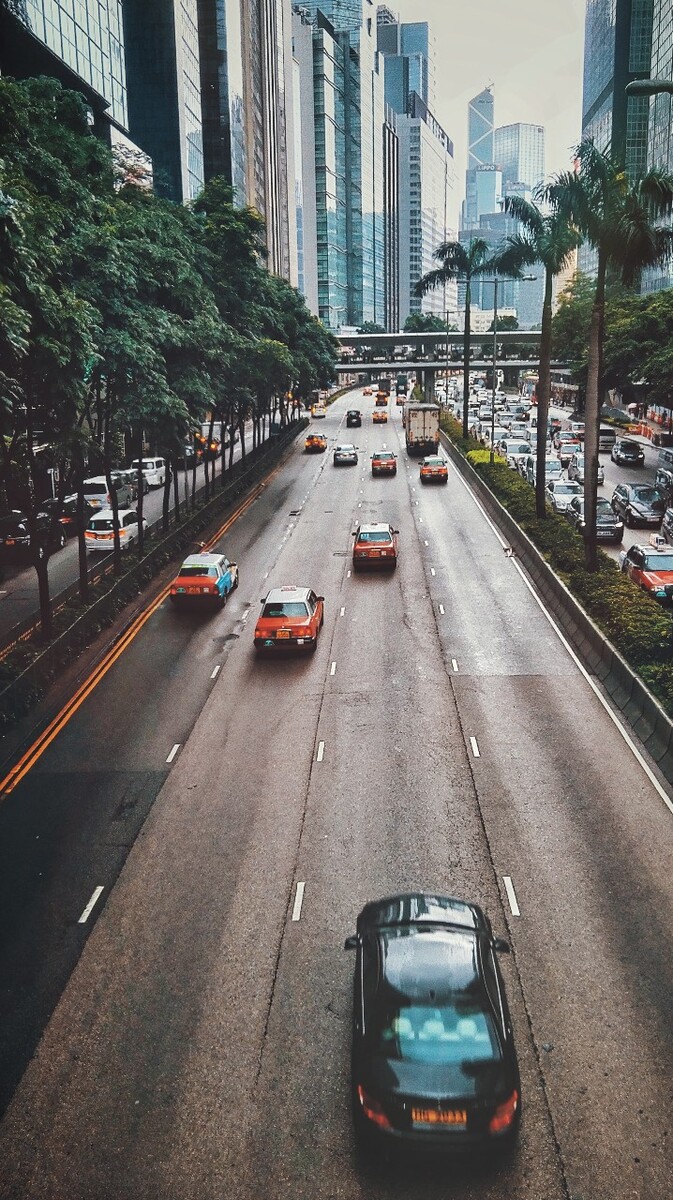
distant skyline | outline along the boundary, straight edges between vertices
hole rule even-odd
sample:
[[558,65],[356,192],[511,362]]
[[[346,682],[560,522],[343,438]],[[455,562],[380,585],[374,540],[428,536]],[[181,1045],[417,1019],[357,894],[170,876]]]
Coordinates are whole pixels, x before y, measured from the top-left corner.
[[585,0],[473,0],[468,4],[442,0],[387,0],[388,6],[403,21],[428,21],[435,50],[435,115],[454,142],[457,183],[455,223],[463,196],[467,149],[467,102],[487,85],[493,83],[496,126],[520,122],[544,125],[546,141],[545,168],[547,176],[570,167],[572,147],[580,140],[584,34]]

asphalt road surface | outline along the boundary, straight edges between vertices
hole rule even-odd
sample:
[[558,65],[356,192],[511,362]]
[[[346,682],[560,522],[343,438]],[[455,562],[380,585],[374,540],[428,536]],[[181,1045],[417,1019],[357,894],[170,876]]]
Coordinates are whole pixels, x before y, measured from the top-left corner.
[[[36,572],[32,566],[9,562],[1,564],[0,573],[0,640],[7,637],[14,626],[32,616],[39,617],[39,602]],[[50,557],[48,567],[52,598],[78,580],[79,574],[77,538],[70,538],[64,548],[53,553]],[[143,514],[149,525],[160,519],[163,507],[163,487],[151,489],[143,498]],[[185,483],[191,495],[192,468],[178,472],[180,503],[184,505]],[[200,464],[197,468],[196,484],[197,490],[204,487],[204,467]],[[241,449],[239,439],[234,448],[234,461],[239,461]],[[102,560],[103,555],[93,555],[88,557],[91,566]],[[216,465],[217,477],[219,481],[221,462],[218,458]],[[247,448],[251,443],[249,428],[247,434]],[[171,511],[173,507],[173,491],[171,487]],[[229,452],[227,448],[227,465]]]
[[[398,408],[387,426],[372,426],[369,399],[362,430],[344,430],[343,415],[360,397],[337,400],[317,429],[362,448],[358,468],[333,468],[331,455],[305,456],[300,444],[225,538],[224,548],[241,566],[241,586],[220,614],[179,614],[163,603],[24,779],[0,802],[1,1068],[7,1107],[0,1129],[0,1197],[82,1200],[391,1200],[473,1200],[670,1200],[673,864],[671,799],[576,663],[474,498],[453,469],[446,488],[423,488],[404,449]],[[357,1156],[350,1123],[348,1076],[353,961],[342,947],[365,900],[417,887],[475,900],[515,951],[502,959],[522,1069],[524,1114],[518,1151],[504,1163],[382,1162]],[[282,583],[307,584],[326,597],[326,620],[315,657],[259,661],[251,645],[260,596]],[[400,529],[401,559],[392,576],[350,575],[351,533],[358,521],[381,519]],[[369,453],[385,444],[400,454],[397,478],[370,478]]]

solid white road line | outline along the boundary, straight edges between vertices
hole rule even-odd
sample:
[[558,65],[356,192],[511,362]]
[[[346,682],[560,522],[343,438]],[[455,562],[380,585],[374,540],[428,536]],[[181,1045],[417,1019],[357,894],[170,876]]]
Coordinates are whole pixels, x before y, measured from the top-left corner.
[[341,607],[340,610],[340,615],[342,618],[345,614],[345,607]]
[[469,739],[474,758],[480,758],[480,752],[478,746],[477,739],[471,735]]
[[510,876],[504,876],[503,880],[510,906],[511,910],[513,916],[520,916],[520,911],[514,887]]
[[316,759],[317,762],[322,762],[324,758],[324,753],[325,745],[324,741],[319,741]]
[[180,747],[180,743],[176,743],[171,750],[166,760],[167,765],[168,764],[172,763]]
[[454,672],[458,672],[458,664],[456,658],[452,659],[452,668]]
[[334,677],[336,670],[336,661],[331,662],[330,671],[330,675]]
[[443,604],[440,603],[438,606],[440,615],[444,615],[445,614],[445,610]]
[[296,887],[296,891],[291,921],[296,922],[300,920],[305,887],[305,882],[301,881],[298,881]]
[[78,920],[80,924],[86,923],[97,901],[104,890],[102,886],[99,886],[95,888],[89,901]]
[[214,667],[214,668],[210,676],[211,680],[216,678],[221,668],[219,664]]
[[[615,727],[639,764],[657,793],[671,813],[673,813],[673,803],[640,752],[631,736],[586,669],[533,586],[515,557],[509,560],[515,567],[528,590],[573,661],[588,684]],[[457,470],[456,475],[495,535],[501,547],[505,548],[508,544],[504,539],[473,491]]]

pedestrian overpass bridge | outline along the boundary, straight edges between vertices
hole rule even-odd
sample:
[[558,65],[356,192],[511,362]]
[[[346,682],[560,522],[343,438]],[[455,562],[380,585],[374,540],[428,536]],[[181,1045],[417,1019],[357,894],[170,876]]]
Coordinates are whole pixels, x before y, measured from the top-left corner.
[[[360,374],[374,377],[377,373],[410,372],[423,373],[425,386],[428,390],[428,376],[434,384],[434,374],[438,371],[457,371],[463,369],[463,332],[412,333],[402,331],[394,334],[341,334],[336,337],[340,348],[340,357],[336,369],[337,375]],[[539,348],[541,334],[539,330],[497,331],[495,338],[496,369],[510,370],[517,373],[522,370],[537,370],[539,363]],[[470,333],[470,369],[481,370],[493,367],[494,336],[492,331]],[[562,362],[552,362],[553,370],[567,370],[569,365]]]

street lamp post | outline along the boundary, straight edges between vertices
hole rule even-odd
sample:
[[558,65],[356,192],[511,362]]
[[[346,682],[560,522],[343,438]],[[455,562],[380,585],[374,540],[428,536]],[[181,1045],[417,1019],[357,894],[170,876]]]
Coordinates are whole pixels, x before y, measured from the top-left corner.
[[492,465],[494,461],[494,441],[495,419],[496,381],[497,337],[497,300],[498,278],[496,273],[493,280],[494,286],[494,305],[493,328],[492,369],[492,399],[491,422],[490,457],[490,464]]

